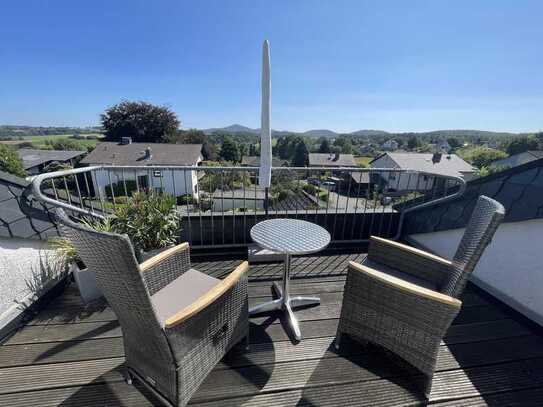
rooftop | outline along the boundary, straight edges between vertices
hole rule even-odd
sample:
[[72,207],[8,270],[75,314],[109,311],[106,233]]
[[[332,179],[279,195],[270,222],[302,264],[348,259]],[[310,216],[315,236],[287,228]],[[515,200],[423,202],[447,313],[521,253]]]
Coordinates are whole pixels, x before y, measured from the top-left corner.
[[[97,145],[95,149],[84,158],[80,163],[91,165],[118,165],[137,166],[160,165],[190,166],[195,165],[202,160],[201,149],[202,151],[202,144],[178,144],[156,143],[135,143],[123,144],[115,142],[102,142]],[[146,149],[151,148],[151,157],[146,159]]]
[[309,153],[309,166],[332,167],[355,167],[357,166],[355,162],[353,154],[343,154],[321,153]]
[[513,167],[525,164],[529,162],[537,160],[543,158],[543,151],[535,150],[530,150],[521,153],[512,155],[508,157],[494,161],[491,165],[498,167]]
[[[401,368],[377,347],[363,348],[346,339],[339,355],[331,346],[338,322],[347,262],[361,259],[362,253],[328,254],[293,259],[292,292],[298,294],[319,294],[322,301],[320,306],[297,311],[304,339],[294,345],[283,326],[284,321],[274,315],[251,318],[251,348],[247,353],[236,348],[215,368],[192,398],[191,406],[276,406],[423,405],[421,393],[415,389],[420,376],[406,368]],[[0,347],[0,405],[19,407],[32,405],[65,406],[151,406],[160,404],[136,381],[134,386],[126,385],[121,375],[124,357],[121,329],[112,310],[102,303],[84,307],[75,288],[72,284]],[[541,405],[543,401],[543,337],[526,320],[474,286],[469,284],[462,298],[463,308],[446,335],[440,350],[431,401],[439,406],[468,405]],[[281,277],[282,263],[251,266],[248,301],[253,304],[269,299],[271,281]],[[194,268],[222,278],[241,261],[193,257]]]
[[434,154],[430,153],[410,153],[404,152],[400,153],[392,152],[387,152],[370,162],[372,165],[383,156],[387,156],[395,162],[400,169],[405,169],[430,173],[435,174],[451,176],[462,176],[462,174],[475,172],[475,169],[471,165],[455,154],[442,154],[439,162],[434,163],[433,160]]
[[24,168],[27,169],[54,161],[64,162],[86,154],[86,151],[51,150],[30,149],[25,148],[17,150],[17,151],[21,159],[22,159]]
[[36,201],[30,201],[24,198],[25,190],[28,186],[29,182],[22,178],[0,171],[0,238],[19,238],[44,239],[57,234],[56,226],[52,222],[46,206]]
[[355,171],[357,172],[351,172],[350,175],[354,182],[358,183],[359,184],[369,184],[370,182],[370,174],[371,173],[367,172]]
[[[260,156],[243,156],[241,164],[244,166],[256,167],[260,166]],[[272,157],[272,166],[275,167],[288,166],[288,160],[284,160],[274,157]]]

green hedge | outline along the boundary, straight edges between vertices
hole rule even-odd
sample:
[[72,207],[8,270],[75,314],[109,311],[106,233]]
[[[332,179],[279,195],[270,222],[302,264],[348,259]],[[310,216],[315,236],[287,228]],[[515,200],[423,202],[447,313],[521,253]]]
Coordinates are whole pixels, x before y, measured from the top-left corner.
[[195,203],[195,200],[193,196],[189,194],[184,194],[186,195],[181,195],[176,197],[177,206],[178,205],[185,205],[190,204],[188,205]]

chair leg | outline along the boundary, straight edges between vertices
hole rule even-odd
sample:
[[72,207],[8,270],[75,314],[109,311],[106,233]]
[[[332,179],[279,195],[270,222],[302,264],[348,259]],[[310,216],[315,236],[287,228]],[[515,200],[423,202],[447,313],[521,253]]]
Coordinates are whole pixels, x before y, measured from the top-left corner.
[[125,369],[124,370],[124,375],[125,381],[128,385],[132,385],[133,383],[133,376],[128,368],[127,368]]
[[247,334],[244,339],[244,347],[245,351],[249,351],[250,349],[250,335],[248,331]]
[[430,400],[430,396],[432,387],[433,379],[433,375],[426,375],[425,373],[424,377],[423,390],[425,396],[427,400]]
[[341,342],[341,337],[342,333],[338,331],[335,338],[334,343],[334,348],[337,350],[339,350]]

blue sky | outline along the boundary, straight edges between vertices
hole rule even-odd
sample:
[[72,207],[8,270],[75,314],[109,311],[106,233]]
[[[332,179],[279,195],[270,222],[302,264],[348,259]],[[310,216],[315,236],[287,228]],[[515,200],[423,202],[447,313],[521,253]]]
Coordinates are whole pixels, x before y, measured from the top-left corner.
[[360,1],[178,1],[97,0],[89,1],[3,1],[0,29],[0,123],[39,125],[97,125],[101,111],[123,99],[137,99],[170,106],[178,115],[184,127],[208,128],[238,123],[259,127],[261,44],[264,38],[270,40],[272,71],[272,128],[300,131],[319,128],[347,131],[365,128],[404,131],[461,128],[514,131],[543,130],[543,1],[457,1]]

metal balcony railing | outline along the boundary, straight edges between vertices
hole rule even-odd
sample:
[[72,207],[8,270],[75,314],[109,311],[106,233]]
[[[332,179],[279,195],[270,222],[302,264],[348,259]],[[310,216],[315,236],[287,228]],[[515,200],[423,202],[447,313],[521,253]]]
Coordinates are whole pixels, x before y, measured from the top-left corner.
[[333,242],[366,242],[371,234],[396,239],[401,235],[403,218],[406,213],[456,198],[464,192],[466,182],[461,178],[407,170],[367,168],[339,168],[273,167],[271,187],[267,191],[258,186],[258,167],[114,166],[93,166],[41,174],[32,179],[32,188],[35,198],[47,204],[69,210],[73,214],[102,218],[115,215],[117,209],[130,203],[129,198],[134,192],[151,191],[176,196],[176,208],[182,216],[183,228],[180,238],[198,247],[246,245],[251,242],[249,231],[254,224],[266,218],[285,217],[304,219],[321,225],[330,232]]

